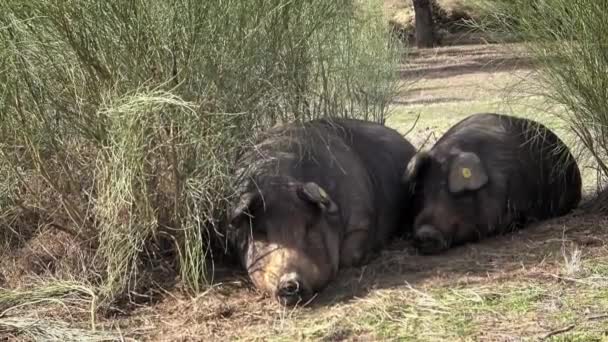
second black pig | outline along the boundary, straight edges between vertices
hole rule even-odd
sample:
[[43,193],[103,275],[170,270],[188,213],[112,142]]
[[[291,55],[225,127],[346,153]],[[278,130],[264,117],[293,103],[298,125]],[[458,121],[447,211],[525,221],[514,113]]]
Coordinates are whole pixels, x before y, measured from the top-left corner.
[[552,132],[540,123],[531,120],[493,113],[480,113],[472,115],[456,124],[445,133],[428,152],[419,152],[409,163],[404,175],[408,185],[415,184],[417,211],[414,223],[414,244],[422,254],[435,254],[456,245],[478,240],[487,236],[506,232],[532,222],[566,214],[578,205],[581,198],[581,175],[576,162],[566,145]]

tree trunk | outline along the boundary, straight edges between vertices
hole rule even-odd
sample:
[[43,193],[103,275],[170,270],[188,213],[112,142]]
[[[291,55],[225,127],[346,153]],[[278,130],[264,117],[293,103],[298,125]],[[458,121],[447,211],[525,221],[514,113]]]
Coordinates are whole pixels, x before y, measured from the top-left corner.
[[418,48],[426,48],[433,47],[435,43],[434,25],[432,13],[431,0],[413,0],[415,15],[415,32],[416,44]]

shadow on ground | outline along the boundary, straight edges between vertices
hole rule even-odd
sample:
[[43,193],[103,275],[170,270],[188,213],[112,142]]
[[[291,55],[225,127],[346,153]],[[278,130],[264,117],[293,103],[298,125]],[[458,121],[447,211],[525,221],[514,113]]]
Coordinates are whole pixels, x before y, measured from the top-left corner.
[[483,56],[481,57],[469,58],[458,63],[450,65],[438,66],[424,66],[420,67],[412,66],[400,70],[400,77],[403,79],[410,79],[418,77],[422,77],[428,79],[451,77],[476,72],[484,72],[489,73],[514,70],[517,69],[530,69],[533,67],[532,60],[527,57],[521,57],[511,56],[498,58],[494,56]]
[[370,291],[408,285],[415,287],[425,285],[430,281],[434,285],[455,285],[461,282],[480,282],[503,277],[509,278],[520,272],[528,274],[530,270],[544,264],[558,264],[563,262],[563,249],[565,243],[573,243],[589,251],[596,247],[602,247],[608,240],[608,218],[598,215],[575,213],[570,215],[530,225],[521,230],[498,236],[490,237],[485,240],[453,248],[439,255],[429,256],[417,255],[408,241],[400,239],[392,243],[369,264],[359,268],[353,268],[342,271],[340,277],[318,296],[314,306],[329,305],[353,298],[366,296]]
[[309,304],[305,307],[290,309],[279,306],[274,300],[257,292],[249,282],[244,272],[228,268],[218,269],[216,273],[215,285],[203,294],[193,299],[177,294],[170,296],[153,306],[144,307],[130,316],[128,326],[140,326],[137,333],[152,339],[156,337],[181,339],[196,336],[205,336],[209,338],[244,337],[255,331],[274,329],[284,319],[325,312],[365,298],[377,290],[414,288],[418,289],[505,282],[517,278],[552,283],[560,281],[557,273],[564,260],[564,248],[573,244],[585,252],[586,257],[600,254],[608,241],[608,219],[603,215],[576,212],[570,215],[531,225],[521,230],[500,236],[490,237],[482,241],[457,247],[435,256],[418,256],[407,240],[400,239],[393,241],[368,264],[361,267],[342,270],[337,278]]

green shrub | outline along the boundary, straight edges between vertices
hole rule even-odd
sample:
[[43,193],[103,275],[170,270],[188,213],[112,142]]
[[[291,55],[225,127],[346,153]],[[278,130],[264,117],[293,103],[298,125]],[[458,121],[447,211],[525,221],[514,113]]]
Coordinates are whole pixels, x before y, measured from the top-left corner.
[[0,130],[1,173],[11,175],[0,180],[2,218],[17,220],[35,207],[43,222],[95,241],[96,262],[91,266],[91,280],[96,283],[102,303],[109,303],[137,286],[144,269],[163,239],[173,243],[182,281],[195,292],[210,281],[210,240],[218,238],[217,225],[231,195],[230,174],[235,155],[259,131],[278,122],[310,119],[325,116],[347,116],[383,121],[398,82],[396,64],[400,57],[400,47],[391,39],[383,19],[380,2],[307,0],[239,1],[143,0],[133,1],[45,0],[36,1],[8,0],[0,4]]
[[486,22],[480,23],[486,30],[501,31],[516,36],[525,43],[526,49],[538,63],[540,70],[535,89],[548,98],[553,103],[565,108],[565,112],[556,112],[569,126],[583,148],[594,160],[604,181],[608,175],[608,52],[608,2],[588,0],[578,1],[554,0],[537,0],[533,1],[517,0],[510,1],[500,0],[482,0],[481,4],[487,13],[494,13]]

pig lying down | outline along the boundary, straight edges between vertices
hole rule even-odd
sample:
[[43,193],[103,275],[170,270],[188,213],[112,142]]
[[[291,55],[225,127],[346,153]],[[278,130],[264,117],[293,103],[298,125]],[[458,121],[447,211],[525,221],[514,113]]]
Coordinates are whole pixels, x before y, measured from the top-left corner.
[[415,195],[414,245],[424,254],[438,253],[451,247],[522,227],[528,223],[564,215],[576,207],[581,199],[581,175],[575,160],[564,143],[546,127],[534,121],[499,114],[481,113],[472,115],[456,124],[445,133],[428,152],[421,152],[411,159],[404,175],[405,187],[413,187]]
[[401,178],[410,159],[415,153],[414,147],[396,131],[375,123],[350,119],[313,120],[302,125],[285,125],[267,132],[258,144],[247,150],[237,163],[239,192],[229,219],[229,241],[256,288],[270,294],[286,305],[306,302],[332,280],[340,268],[362,265],[399,230],[410,225],[413,217],[409,211],[411,196],[408,188],[401,186]]

